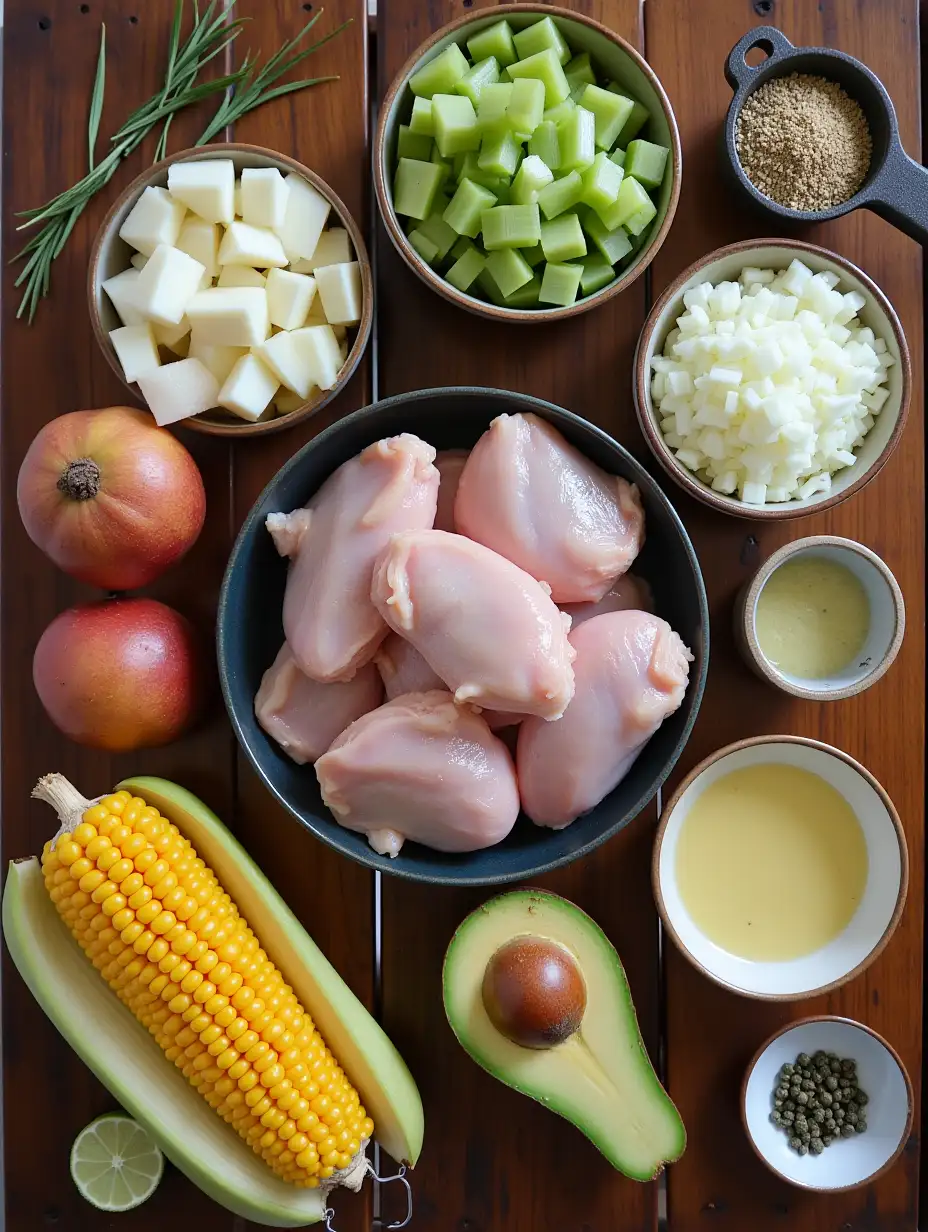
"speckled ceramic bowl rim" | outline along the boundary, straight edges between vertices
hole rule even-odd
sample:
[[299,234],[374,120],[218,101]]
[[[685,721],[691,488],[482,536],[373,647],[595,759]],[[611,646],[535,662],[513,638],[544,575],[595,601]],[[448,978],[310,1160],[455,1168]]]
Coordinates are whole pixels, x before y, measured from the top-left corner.
[[[672,223],[678,203],[682,173],[682,148],[673,108],[655,72],[640,53],[621,36],[583,13],[546,4],[514,3],[471,12],[442,26],[415,49],[395,75],[380,107],[373,149],[373,175],[378,206],[386,230],[393,244],[410,269],[428,286],[448,301],[476,315],[510,323],[531,324],[567,319],[601,305],[628,288],[650,265],[663,243]],[[534,13],[583,25],[613,43],[630,58],[652,87],[664,113],[671,139],[671,190],[664,219],[637,262],[607,287],[568,306],[533,310],[507,308],[481,301],[458,290],[432,270],[409,243],[393,209],[387,184],[387,120],[397,95],[405,88],[418,63],[436,43],[476,21],[485,21],[490,17],[501,20],[518,13]]]
[[[455,386],[417,390],[391,396],[351,413],[325,429],[294,454],[269,481],[246,516],[229,556],[218,601],[216,632],[217,661],[224,703],[238,742],[258,777],[283,808],[313,836],[361,865],[415,882],[462,887],[487,886],[520,883],[585,857],[639,817],[671,773],[685,747],[697,719],[705,687],[710,653],[710,619],[706,590],[698,558],[684,524],[659,484],[624,447],[596,425],[551,402],[518,392],[478,386]],[[521,872],[492,874],[478,881],[450,872],[439,880],[398,864],[370,849],[361,856],[339,845],[333,832],[310,826],[292,807],[260,765],[250,750],[232,698],[225,643],[225,614],[229,607],[230,580],[245,541],[253,532],[266,496],[283,472],[299,468],[308,452],[338,432],[341,426],[362,419],[375,409],[394,408],[426,399],[449,395],[482,398],[487,396],[514,397],[530,409],[553,412],[582,425],[620,453],[639,476],[648,498],[660,502],[677,530],[684,551],[692,567],[696,584],[700,626],[704,633],[700,670],[687,687],[694,690],[690,714],[660,774],[629,811],[628,821],[605,827],[580,849]]]
[[[845,752],[824,742],[806,737],[776,734],[753,737],[732,743],[709,755],[692,770],[677,787],[662,810],[654,841],[651,869],[652,887],[655,901],[663,926],[685,959],[706,978],[728,991],[753,1000],[777,1002],[797,1002],[830,993],[854,979],[869,967],[887,946],[900,921],[907,897],[909,874],[909,858],[904,830],[896,808],[885,789],[866,767]],[[900,876],[895,907],[888,923],[881,936],[864,959],[843,976],[819,987],[797,993],[762,993],[743,989],[717,976],[696,959],[683,942],[669,917],[664,900],[660,876],[660,857],[664,836],[674,810],[687,790],[708,768],[729,755],[744,749],[766,744],[794,744],[806,746],[839,759],[858,773],[880,797],[895,830],[900,856]]]
[[[902,592],[891,570],[875,552],[854,540],[838,536],[816,535],[793,541],[776,550],[759,568],[750,583],[739,606],[740,644],[750,656],[752,664],[767,681],[783,692],[802,699],[816,701],[833,701],[845,699],[866,691],[888,671],[897,656],[902,644],[905,630],[905,606]],[[895,615],[895,629],[889,646],[880,661],[864,676],[845,687],[833,689],[817,689],[795,684],[779,673],[762,652],[756,638],[755,622],[756,606],[760,593],[776,569],[792,557],[819,547],[834,547],[853,552],[871,563],[882,578],[891,596]]]
[[[781,237],[767,237],[743,241],[717,248],[694,262],[670,283],[653,305],[639,335],[633,366],[633,390],[636,415],[648,445],[663,470],[694,498],[718,511],[747,520],[783,521],[818,514],[849,499],[876,477],[896,448],[906,424],[911,400],[912,378],[911,359],[904,331],[894,308],[881,288],[862,270],[845,257],[819,245]],[[646,353],[662,313],[679,294],[682,287],[709,264],[740,253],[748,265],[751,252],[770,247],[803,251],[833,264],[861,282],[888,320],[900,353],[901,385],[900,405],[892,433],[881,453],[847,488],[805,506],[792,507],[768,506],[747,506],[742,502],[714,491],[680,464],[664,441],[652,403]]]
[[[890,1043],[876,1030],[861,1022],[840,1015],[814,1015],[790,1022],[771,1034],[759,1047],[747,1067],[742,1081],[739,1101],[741,1120],[747,1139],[758,1158],[778,1177],[792,1186],[810,1192],[833,1194],[848,1192],[873,1183],[893,1166],[904,1149],[911,1134],[914,1116],[914,1092],[909,1074],[900,1056]],[[897,1066],[905,1084],[907,1099],[907,1116],[905,1128],[896,1149],[888,1160],[879,1168],[868,1176],[850,1185],[834,1187],[824,1187],[808,1185],[787,1176],[774,1166],[768,1158],[762,1153],[748,1127],[746,1107],[748,1084],[754,1069],[763,1056],[775,1041],[794,1029],[819,1022],[838,1023],[851,1026],[869,1034],[886,1050]]]
[[263,157],[275,163],[282,172],[299,174],[328,200],[348,233],[360,268],[362,288],[362,315],[354,341],[336,383],[331,390],[323,391],[291,412],[263,422],[223,422],[195,416],[172,425],[211,435],[230,437],[269,435],[289,428],[320,411],[343,389],[356,370],[369,341],[373,322],[374,288],[370,261],[363,234],[345,204],[326,182],[308,167],[293,158],[265,147],[244,143],[211,143],[205,147],[194,147],[179,151],[145,169],[124,190],[107,213],[96,234],[90,252],[87,281],[88,308],[96,341],[115,375],[144,407],[144,400],[137,385],[128,382],[101,320],[97,304],[100,264],[103,252],[117,238],[115,220],[128,201],[136,197],[174,163],[207,156],[225,155],[232,159],[243,153]]

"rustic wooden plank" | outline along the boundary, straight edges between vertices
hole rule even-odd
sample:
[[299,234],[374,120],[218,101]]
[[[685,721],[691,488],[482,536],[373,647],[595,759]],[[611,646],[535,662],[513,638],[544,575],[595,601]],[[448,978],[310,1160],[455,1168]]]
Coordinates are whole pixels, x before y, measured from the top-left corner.
[[[60,769],[90,796],[106,790],[127,773],[158,773],[189,786],[223,816],[231,816],[233,741],[217,698],[205,727],[168,748],[115,757],[79,748],[58,734],[44,714],[31,684],[33,645],[54,615],[71,604],[103,596],[66,578],[25,538],[15,504],[16,473],[26,449],[42,423],[71,410],[131,401],[95,346],[86,309],[85,283],[88,249],[107,207],[152,156],[152,141],[116,177],[82,218],[54,271],[52,297],[41,305],[32,328],[13,319],[20,294],[12,289],[14,274],[4,261],[2,430],[3,576],[2,650],[4,755],[2,852],[7,859],[38,852],[55,827],[47,809],[27,799],[39,774]],[[106,22],[109,67],[100,148],[129,112],[160,87],[174,0],[94,0],[83,6],[73,0],[20,0],[7,6],[4,39],[4,255],[9,258],[20,245],[12,212],[38,204],[85,173],[86,119],[102,20]],[[15,1231],[58,1226],[79,1231],[104,1227],[104,1219],[79,1197],[68,1175],[68,1156],[73,1137],[92,1118],[116,1105],[56,1033],[4,955],[3,985],[6,1226]],[[216,597],[230,543],[229,454],[227,445],[187,432],[182,437],[199,463],[207,489],[208,519],[198,543],[186,560],[151,587],[151,593],[191,616],[201,629],[209,657]],[[206,1232],[231,1230],[233,1219],[171,1168],[152,1201],[122,1219],[127,1230],[154,1232],[179,1209]],[[177,118],[171,132],[172,149],[193,142],[206,123],[202,113]]]
[[[669,944],[666,968],[669,1084],[690,1131],[688,1152],[669,1174],[670,1232],[711,1228],[724,1232],[788,1227],[796,1232],[848,1229],[915,1230],[917,1213],[918,1133],[892,1171],[863,1191],[826,1197],[803,1193],[776,1180],[754,1157],[740,1127],[737,1098],[744,1068],[757,1046],[783,1022],[815,1012],[839,1013],[864,1021],[887,1036],[901,1054],[918,1089],[921,1067],[924,759],[924,574],[923,305],[921,248],[863,210],[835,223],[801,230],[801,237],[841,252],[863,266],[892,299],[906,329],[915,371],[915,394],[906,434],[891,463],[863,493],[829,513],[773,527],[723,518],[672,492],[697,547],[706,577],[713,620],[712,664],[701,715],[678,771],[682,774],[709,752],[734,739],[761,733],[788,732],[819,737],[860,758],[886,786],[905,823],[911,861],[909,901],[899,930],[880,960],[863,976],[826,999],[770,1006],[729,995],[702,979]],[[664,0],[650,0],[645,9],[647,53],[676,107],[684,148],[683,192],[672,232],[652,267],[655,293],[689,263],[718,245],[772,230],[730,198],[718,175],[716,137],[731,95],[723,75],[723,61],[734,42],[754,23],[773,20],[794,43],[831,45],[861,57],[886,83],[897,109],[904,142],[915,158],[920,150],[918,13],[916,0],[887,0],[876,6],[847,0],[776,0],[776,6],[714,1],[695,8]],[[729,630],[732,599],[742,582],[770,552],[785,541],[815,533],[842,534],[866,543],[886,560],[901,583],[908,609],[906,640],[898,662],[884,680],[857,700],[815,706],[788,700],[754,680],[736,657]]]
[[[450,935],[466,913],[494,892],[421,887],[384,878],[383,994],[385,1024],[413,1067],[422,1090],[429,1128],[422,1160],[414,1175],[417,1228],[534,1232],[544,1229],[642,1230],[656,1223],[656,1188],[625,1180],[612,1170],[576,1129],[507,1089],[474,1066],[457,1045],[444,1018],[440,996],[440,965]],[[517,390],[550,399],[598,423],[643,458],[646,452],[635,424],[627,385],[633,349],[645,312],[644,279],[612,302],[566,323],[542,326],[500,327],[454,308],[423,286],[404,266],[381,230],[376,253],[379,265],[379,389],[382,396],[429,386],[476,384]],[[646,1039],[656,1059],[658,1006],[657,927],[647,878],[654,813],[650,811],[586,861],[539,880],[577,902],[604,926],[625,961]],[[413,0],[384,0],[378,16],[379,92],[381,97],[404,60],[429,33],[466,11],[459,2],[423,5]],[[641,47],[641,15],[636,0],[584,0],[566,6],[592,16]]]

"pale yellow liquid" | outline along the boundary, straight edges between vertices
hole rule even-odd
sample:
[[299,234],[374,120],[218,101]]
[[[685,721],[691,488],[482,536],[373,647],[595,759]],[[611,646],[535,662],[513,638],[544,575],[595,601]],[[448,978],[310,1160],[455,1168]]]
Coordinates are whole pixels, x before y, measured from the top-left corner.
[[846,928],[861,900],[869,871],[866,843],[858,818],[840,793],[817,775],[787,764],[760,764],[736,770],[714,782],[698,796],[682,824],[676,855],[677,884],[684,904],[695,924],[710,940],[733,955],[752,960],[785,961],[807,955],[828,944]]
[[865,587],[846,566],[824,557],[803,556],[786,562],[774,571],[762,589],[756,605],[755,626],[757,641],[765,657],[779,670],[800,678],[815,680],[835,675],[850,665],[863,649],[870,626],[870,607]]

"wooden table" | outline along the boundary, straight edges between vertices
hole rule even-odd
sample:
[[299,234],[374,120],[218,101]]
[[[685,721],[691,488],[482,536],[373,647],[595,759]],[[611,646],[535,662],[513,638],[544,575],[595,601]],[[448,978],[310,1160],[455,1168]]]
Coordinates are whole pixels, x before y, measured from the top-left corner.
[[[868,1190],[823,1198],[780,1184],[754,1157],[740,1129],[737,1100],[743,1067],[763,1038],[790,1018],[826,1011],[858,1018],[885,1034],[899,1050],[918,1090],[922,1068],[924,723],[924,583],[923,296],[921,248],[865,212],[802,234],[860,262],[892,298],[907,332],[916,376],[912,411],[902,443],[876,483],[833,512],[772,528],[710,514],[664,483],[698,546],[714,621],[712,663],[701,714],[676,776],[723,743],[762,732],[791,732],[820,737],[861,758],[888,788],[904,820],[912,862],[908,907],[892,944],[865,975],[827,998],[794,1006],[762,1004],[731,996],[699,977],[661,937],[650,893],[649,862],[656,807],[588,859],[544,880],[578,902],[606,928],[625,961],[647,1043],[688,1126],[689,1149],[663,1183],[640,1186],[617,1175],[573,1128],[488,1078],[456,1045],[441,1013],[438,967],[453,926],[485,895],[418,887],[387,878],[377,889],[370,876],[311,839],[271,803],[240,756],[220,706],[200,732],[164,750],[114,758],[77,748],[53,731],[33,692],[29,664],[37,636],[58,611],[94,596],[59,573],[27,540],[17,515],[14,482],[23,454],[41,423],[67,411],[126,400],[90,336],[84,288],[88,247],[107,205],[144,162],[137,154],[79,223],[33,328],[14,320],[13,275],[4,266],[2,442],[2,616],[3,857],[37,852],[53,828],[48,813],[27,798],[38,775],[60,769],[92,796],[130,772],[163,774],[192,788],[229,822],[357,993],[378,1009],[420,1084],[427,1110],[426,1147],[414,1176],[415,1228],[423,1232],[643,1232],[657,1227],[666,1197],[670,1232],[915,1232],[920,1158],[917,1128],[897,1165]],[[233,136],[291,153],[316,168],[371,230],[378,274],[377,344],[334,406],[310,426],[239,446],[185,432],[208,487],[209,521],[193,553],[152,589],[210,630],[225,560],[235,531],[264,482],[319,426],[380,396],[437,384],[482,383],[544,396],[598,422],[651,467],[631,406],[629,361],[651,297],[690,261],[723,243],[761,233],[761,224],[732,204],[719,181],[714,141],[731,93],[721,73],[725,54],[750,25],[773,21],[795,42],[831,45],[864,58],[893,95],[907,150],[920,153],[918,0],[646,0],[573,0],[572,6],[615,28],[648,56],[676,108],[684,150],[683,190],[674,227],[647,276],[611,304],[557,327],[499,329],[457,311],[423,288],[401,264],[372,215],[369,169],[370,110],[404,59],[431,30],[484,0],[381,0],[375,43],[362,0],[329,0],[319,31],[351,16],[355,24],[319,56],[317,72],[339,73],[342,80],[278,102],[238,124]],[[859,700],[819,706],[787,701],[753,679],[736,659],[729,631],[731,600],[742,580],[780,543],[820,531],[865,541],[889,563],[905,591],[909,621],[901,658],[883,681]],[[4,255],[16,251],[13,211],[42,202],[84,173],[87,107],[102,19],[106,21],[110,69],[101,134],[107,134],[161,82],[173,0],[7,0],[4,57]],[[125,1216],[103,1217],[81,1202],[68,1177],[68,1151],[76,1131],[113,1102],[53,1030],[5,959],[3,999],[6,1224],[8,1232],[189,1229],[242,1232],[246,1225],[214,1205],[171,1168],[150,1203]],[[292,0],[240,0],[238,11],[253,20],[234,50],[272,50],[297,31],[313,6]],[[369,1185],[361,1196],[337,1198],[339,1232],[368,1230],[381,1214]],[[205,125],[202,114],[175,121],[171,148],[190,142]],[[382,1190],[385,1221],[400,1210],[395,1192]],[[382,928],[382,967],[375,968],[375,919]]]

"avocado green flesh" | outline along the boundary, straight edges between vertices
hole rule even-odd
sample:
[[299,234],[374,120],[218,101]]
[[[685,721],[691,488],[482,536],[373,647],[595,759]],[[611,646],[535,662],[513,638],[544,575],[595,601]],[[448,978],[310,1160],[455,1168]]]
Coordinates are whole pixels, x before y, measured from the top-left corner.
[[[600,928],[582,910],[556,895],[538,891],[514,891],[490,901],[462,922],[449,947],[443,971],[443,992],[447,1018],[461,1044],[476,1062],[505,1084],[541,1102],[577,1126],[619,1171],[636,1180],[650,1180],[683,1153],[687,1137],[680,1117],[653,1070],[641,1038],[626,976],[618,955]],[[566,947],[577,961],[587,988],[587,1004],[579,1030],[562,1044],[549,1049],[527,1049],[514,1044],[493,1026],[482,1003],[482,982],[488,961],[500,946],[521,934],[545,938]]]
[[424,1112],[418,1089],[406,1065],[384,1031],[340,977],[257,866],[220,821],[197,797],[167,780],[138,776],[117,785],[138,795],[174,822],[214,873],[318,1027],[324,1039],[358,1092],[375,1125],[374,1138],[396,1161],[414,1165],[420,1155],[424,1132]]

